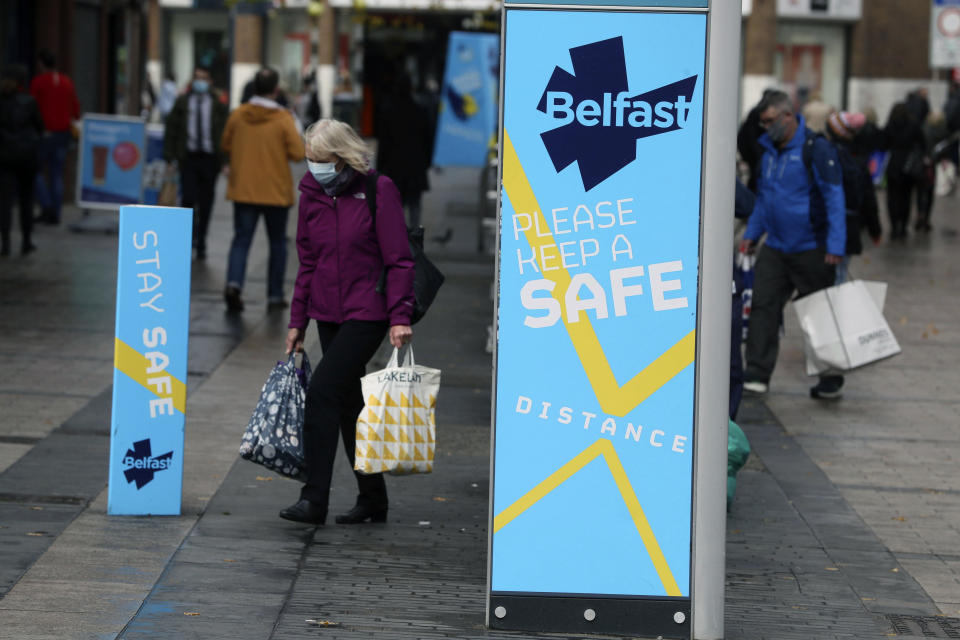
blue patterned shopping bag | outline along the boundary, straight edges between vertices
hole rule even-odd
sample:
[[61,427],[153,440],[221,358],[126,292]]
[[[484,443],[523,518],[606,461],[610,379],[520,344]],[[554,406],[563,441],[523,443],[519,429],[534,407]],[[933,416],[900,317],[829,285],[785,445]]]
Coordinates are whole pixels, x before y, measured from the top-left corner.
[[294,479],[305,480],[306,475],[304,460],[302,434],[306,392],[311,372],[308,356],[303,351],[301,367],[296,367],[295,354],[291,354],[286,362],[279,361],[269,375],[262,389],[260,398],[245,431],[239,452],[241,457],[261,465],[277,473]]

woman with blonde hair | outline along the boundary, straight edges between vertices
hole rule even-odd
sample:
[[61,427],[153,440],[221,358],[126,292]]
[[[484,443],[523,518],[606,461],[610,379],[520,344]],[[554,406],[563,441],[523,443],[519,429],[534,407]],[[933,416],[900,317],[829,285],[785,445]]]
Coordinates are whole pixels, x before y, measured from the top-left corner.
[[[307,394],[303,434],[307,479],[297,502],[279,513],[282,519],[324,525],[339,432],[352,468],[355,457],[355,425],[364,404],[360,382],[367,364],[388,332],[391,344],[398,348],[412,339],[411,320],[413,305],[413,263],[398,189],[388,177],[372,173],[368,148],[348,124],[326,118],[313,124],[305,133],[308,172],[298,185],[301,193],[296,243],[300,264],[295,284],[285,351],[302,351],[305,331],[311,318],[316,322],[324,355],[312,375]],[[337,524],[386,521],[388,501],[383,474],[364,475],[354,471],[360,492],[353,510],[336,517]],[[367,191],[376,189],[375,217],[368,207]],[[382,293],[377,289],[381,274],[386,274]]]

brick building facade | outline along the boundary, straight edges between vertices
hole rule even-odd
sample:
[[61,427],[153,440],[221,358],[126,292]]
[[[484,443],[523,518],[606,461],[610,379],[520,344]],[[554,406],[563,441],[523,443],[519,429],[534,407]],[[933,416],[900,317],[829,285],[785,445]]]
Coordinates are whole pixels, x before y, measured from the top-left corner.
[[930,66],[930,39],[931,3],[926,0],[749,0],[744,2],[743,43],[743,74],[741,104],[743,113],[756,103],[765,88],[774,86],[787,89],[799,105],[818,93],[829,104],[838,108],[855,110],[874,109],[883,123],[892,105],[920,86],[928,88],[932,108],[941,107],[946,97],[949,71]]

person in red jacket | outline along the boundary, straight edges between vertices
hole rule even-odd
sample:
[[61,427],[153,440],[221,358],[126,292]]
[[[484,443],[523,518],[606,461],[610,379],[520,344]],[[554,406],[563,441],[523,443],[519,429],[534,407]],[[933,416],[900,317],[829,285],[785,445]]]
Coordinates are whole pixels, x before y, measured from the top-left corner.
[[[391,344],[398,348],[412,339],[412,328],[414,263],[409,246],[400,194],[393,182],[385,176],[376,177],[376,203],[375,219],[367,206],[366,185],[372,178],[368,149],[347,123],[324,119],[311,126],[305,134],[309,172],[301,179],[298,226],[296,241],[300,264],[295,284],[286,351],[302,351],[305,331],[311,318],[316,322],[324,356],[312,375],[307,392],[303,431],[307,480],[296,503],[280,512],[280,518],[320,525],[325,522],[339,431],[352,468],[355,460],[355,432],[357,419],[364,405],[360,382],[367,364],[388,332]],[[367,521],[384,522],[387,514],[387,492],[382,474],[365,475],[354,471],[360,492],[353,510],[336,517],[337,524],[355,524]],[[379,277],[385,272],[384,293],[378,292]]]
[[58,224],[60,220],[64,186],[63,174],[67,151],[71,138],[71,123],[80,117],[79,101],[73,84],[69,77],[55,69],[55,57],[48,51],[41,51],[38,56],[40,74],[33,79],[29,90],[40,108],[45,130],[40,147],[40,164],[36,182],[37,198],[42,210],[39,221],[49,224]]

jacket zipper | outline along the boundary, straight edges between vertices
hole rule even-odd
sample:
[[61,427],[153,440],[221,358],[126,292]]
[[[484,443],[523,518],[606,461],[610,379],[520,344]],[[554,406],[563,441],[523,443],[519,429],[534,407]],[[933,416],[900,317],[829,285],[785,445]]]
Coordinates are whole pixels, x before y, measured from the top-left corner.
[[344,320],[343,315],[342,282],[341,274],[342,268],[340,257],[339,210],[338,212],[337,196],[332,196],[335,216],[335,238],[336,252],[337,274],[338,306],[338,324],[342,324]]

